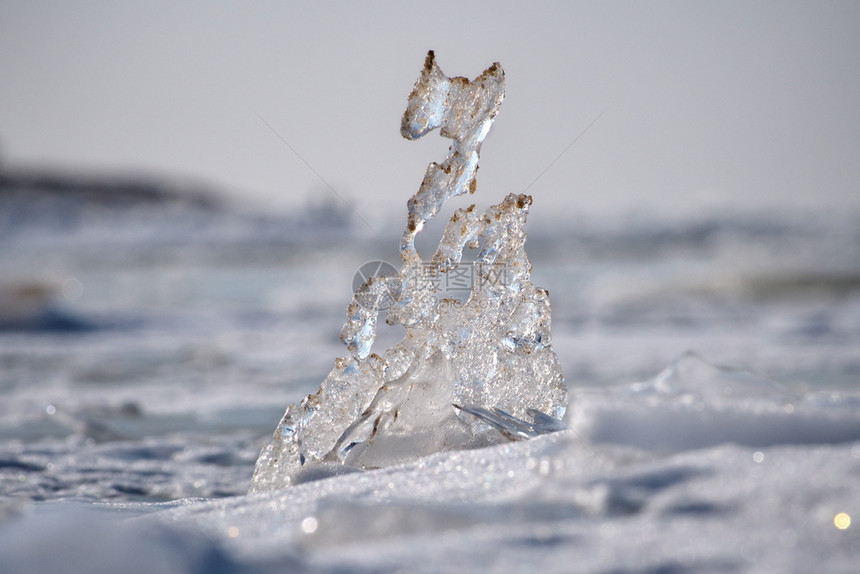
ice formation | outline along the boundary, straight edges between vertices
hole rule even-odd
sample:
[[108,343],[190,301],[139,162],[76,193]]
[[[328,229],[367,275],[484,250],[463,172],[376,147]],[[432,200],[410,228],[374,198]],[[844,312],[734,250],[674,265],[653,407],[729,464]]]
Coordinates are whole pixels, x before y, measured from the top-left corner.
[[[288,408],[269,443],[260,453],[252,481],[251,492],[271,490],[310,479],[351,470],[377,468],[445,450],[468,448],[531,437],[564,428],[562,421],[567,405],[567,391],[559,361],[551,346],[549,292],[532,284],[523,230],[532,197],[511,194],[481,214],[474,205],[453,213],[432,259],[424,263],[416,249],[415,238],[426,222],[438,213],[446,199],[475,191],[480,148],[504,98],[504,72],[497,62],[474,80],[444,76],[431,51],[410,95],[400,131],[408,139],[416,139],[437,128],[453,142],[443,163],[430,163],[419,190],[408,202],[408,222],[399,246],[403,265],[396,276],[373,276],[355,292],[341,336],[351,355],[338,359],[318,391]],[[384,308],[388,324],[405,326],[404,339],[381,354],[371,353],[378,315]],[[466,302],[440,297],[439,282],[465,278],[471,282]],[[478,250],[474,263],[462,263],[464,248]]]

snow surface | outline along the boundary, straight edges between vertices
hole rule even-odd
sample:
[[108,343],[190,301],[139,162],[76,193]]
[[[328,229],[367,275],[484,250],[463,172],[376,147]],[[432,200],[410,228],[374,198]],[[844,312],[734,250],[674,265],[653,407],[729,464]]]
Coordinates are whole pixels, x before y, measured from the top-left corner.
[[213,500],[185,499],[170,503],[103,503],[94,505],[43,503],[31,507],[7,501],[0,533],[0,550],[5,572],[114,572],[121,563],[127,572],[268,572],[297,570],[319,572],[572,572],[643,572],[852,571],[860,555],[856,525],[840,528],[843,513],[856,520],[860,513],[860,395],[828,394],[795,395],[748,374],[712,367],[693,354],[687,354],[651,381],[574,395],[570,429],[524,441],[473,450],[442,453],[380,470],[326,477],[272,492]]
[[[528,246],[536,282],[550,289],[553,305],[553,340],[571,392],[566,431],[486,449],[441,453],[387,469],[317,478],[283,490],[247,496],[253,463],[284,406],[313,391],[343,348],[337,339],[357,262],[380,258],[378,245],[351,235],[329,251],[301,243],[302,232],[286,225],[264,239],[255,238],[256,223],[222,214],[234,236],[206,217],[207,237],[222,237],[216,248],[177,222],[168,232],[133,229],[134,216],[66,235],[34,224],[0,240],[0,283],[38,286],[11,292],[46,293],[46,304],[91,326],[83,331],[64,331],[36,322],[30,330],[0,330],[0,572],[22,572],[537,572],[854,572],[860,557],[860,386],[860,273],[857,217],[767,215],[759,220],[730,216],[679,226],[660,221],[634,226],[553,228],[534,210]],[[129,226],[128,239],[113,241],[116,227]],[[756,375],[711,364],[744,366]],[[62,291],[71,278],[80,282],[79,289]]]

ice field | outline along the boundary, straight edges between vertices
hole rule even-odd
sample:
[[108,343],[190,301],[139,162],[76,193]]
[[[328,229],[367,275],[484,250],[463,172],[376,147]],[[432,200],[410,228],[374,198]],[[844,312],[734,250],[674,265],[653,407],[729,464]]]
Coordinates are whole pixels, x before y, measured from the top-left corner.
[[638,230],[561,230],[547,238],[533,231],[528,241],[536,283],[549,289],[553,306],[553,345],[564,369],[571,397],[566,420],[573,430],[484,449],[443,453],[400,466],[340,476],[246,497],[255,460],[286,405],[315,390],[343,348],[338,338],[354,272],[361,262],[380,257],[375,241],[332,240],[329,248],[309,247],[290,237],[291,230],[252,241],[259,228],[220,214],[183,239],[165,233],[118,239],[112,228],[54,235],[43,229],[22,229],[3,238],[2,265],[7,283],[30,284],[33,311],[0,334],[0,491],[3,495],[0,552],[8,572],[58,569],[107,573],[119,559],[128,571],[212,572],[212,560],[226,570],[269,572],[293,563],[311,571],[461,571],[466,568],[506,571],[743,571],[827,569],[849,571],[857,556],[856,524],[840,530],[836,517],[858,515],[860,455],[857,379],[860,368],[860,295],[851,280],[858,263],[856,227],[845,219],[732,219]]

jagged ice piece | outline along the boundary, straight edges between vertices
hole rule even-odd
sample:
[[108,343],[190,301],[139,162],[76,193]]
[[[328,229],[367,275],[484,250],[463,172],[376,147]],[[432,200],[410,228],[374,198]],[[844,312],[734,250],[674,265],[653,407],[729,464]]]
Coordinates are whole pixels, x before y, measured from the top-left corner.
[[[496,62],[474,81],[444,76],[431,51],[408,101],[401,128],[402,136],[414,140],[437,128],[453,142],[443,163],[430,163],[419,191],[408,201],[408,220],[401,242],[402,267],[396,276],[373,276],[355,292],[340,336],[351,356],[339,358],[318,391],[288,408],[270,441],[258,458],[250,492],[265,491],[353,470],[377,468],[442,451],[483,446],[507,440],[520,440],[566,428],[561,420],[567,408],[567,392],[560,364],[551,346],[551,313],[548,292],[530,282],[531,265],[525,250],[525,224],[532,197],[512,194],[482,213],[473,205],[456,211],[448,223],[432,260],[424,263],[415,247],[414,238],[449,198],[475,191],[479,151],[504,97],[504,71]],[[404,325],[406,337],[381,355],[372,353],[379,313],[386,307],[386,323]],[[471,281],[467,300],[439,299],[437,285],[443,276],[459,274],[468,270]],[[465,248],[478,249],[474,263],[462,263]]]

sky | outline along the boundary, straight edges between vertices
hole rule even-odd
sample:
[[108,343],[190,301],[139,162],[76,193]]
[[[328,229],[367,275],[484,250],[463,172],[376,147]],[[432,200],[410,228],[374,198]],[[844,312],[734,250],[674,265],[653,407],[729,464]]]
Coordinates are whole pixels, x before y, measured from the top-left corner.
[[624,2],[269,2],[149,1],[145,2],[0,0],[0,166],[161,175],[202,182],[243,203],[291,211],[311,199],[339,196],[368,221],[403,205],[418,188],[428,162],[443,160],[449,142],[434,133],[414,143],[399,136],[399,121],[429,48],[446,74],[476,77],[496,60],[506,70],[507,96],[482,152],[476,200],[484,206],[525,190],[536,198],[532,213],[595,215],[643,211],[672,214],[720,210],[826,207],[860,209],[860,1]]

